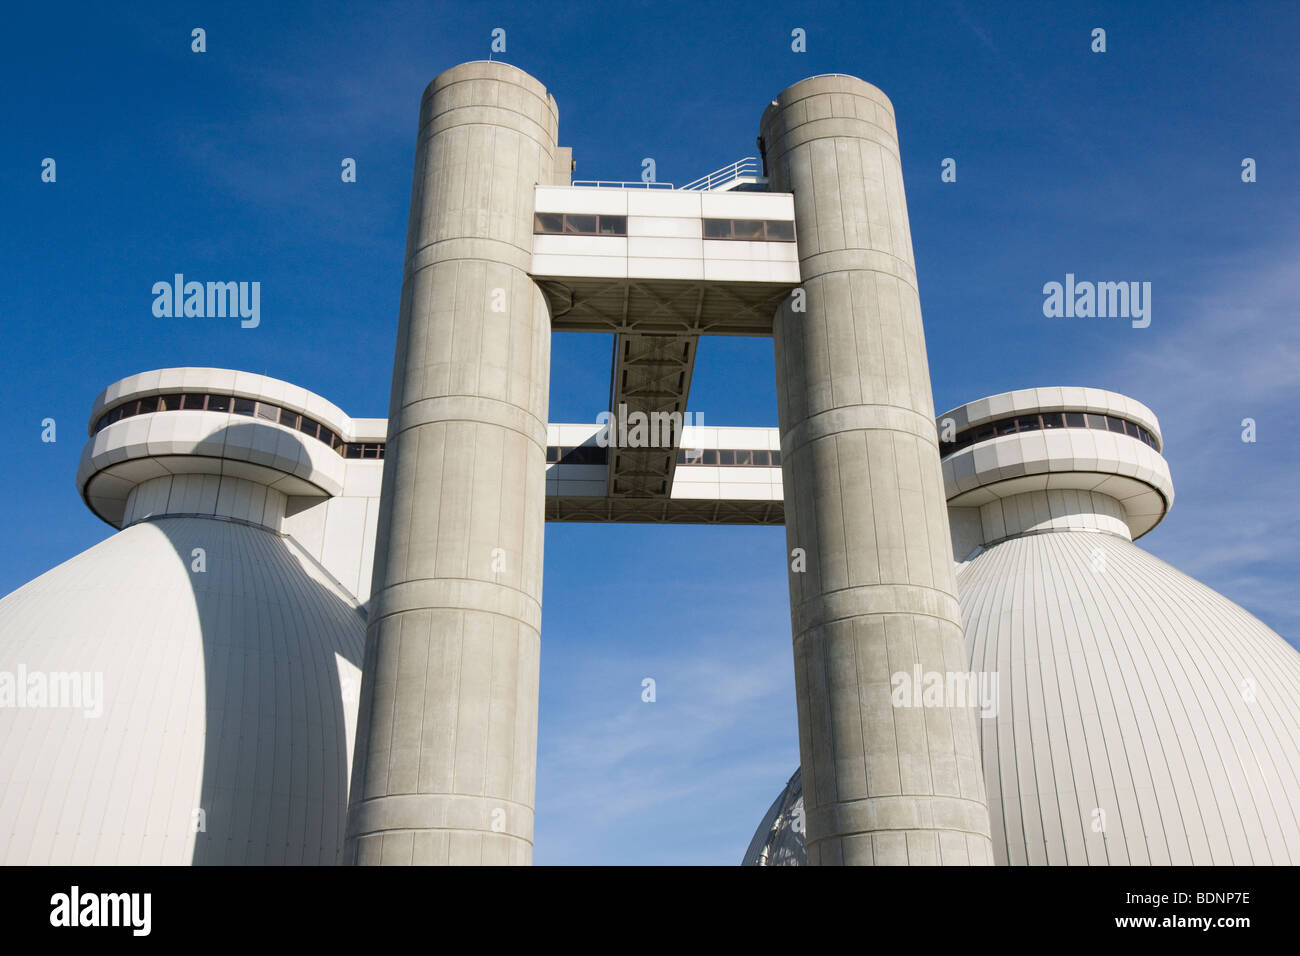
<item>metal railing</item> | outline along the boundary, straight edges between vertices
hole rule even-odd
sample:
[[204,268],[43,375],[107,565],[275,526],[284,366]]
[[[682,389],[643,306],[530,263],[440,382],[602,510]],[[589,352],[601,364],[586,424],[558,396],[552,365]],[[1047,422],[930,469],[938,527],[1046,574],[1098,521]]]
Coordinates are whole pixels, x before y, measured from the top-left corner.
[[665,189],[681,188],[681,190],[706,191],[717,189],[742,179],[750,179],[760,182],[766,181],[762,174],[761,166],[758,157],[746,157],[681,187],[676,187],[671,183],[636,181],[619,181],[575,180],[570,183],[574,187],[595,187]]
[[636,181],[580,181],[576,180],[571,182],[572,187],[602,187],[625,188],[652,188],[671,189],[675,188],[672,183]]
[[746,157],[715,171],[682,187],[683,190],[712,190],[742,178],[761,179],[761,167],[757,157]]

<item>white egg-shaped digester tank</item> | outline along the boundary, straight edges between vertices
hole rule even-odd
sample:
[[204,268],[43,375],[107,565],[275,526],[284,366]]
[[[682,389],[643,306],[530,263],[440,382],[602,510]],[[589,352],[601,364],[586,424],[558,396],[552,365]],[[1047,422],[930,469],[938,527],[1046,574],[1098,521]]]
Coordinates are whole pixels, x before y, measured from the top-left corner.
[[[1149,409],[1124,395],[1097,389],[1061,387],[1013,391],[960,406],[937,417],[964,632],[971,673],[996,676],[997,703],[979,723],[996,861],[1000,864],[1233,865],[1300,863],[1300,652],[1247,611],[1133,543],[1166,516],[1174,497],[1158,421]],[[762,846],[783,846],[782,861],[801,860],[797,801],[765,821],[745,862],[763,863]],[[783,795],[798,789],[797,773]]]
[[347,587],[288,529],[344,490],[350,463],[343,452],[357,425],[329,402],[284,382],[233,371],[185,368],[142,373],[112,385],[96,400],[77,485],[90,508],[120,531],[0,600],[0,694],[7,674],[10,697],[0,709],[0,864],[334,864],[342,844],[366,615],[353,587]]

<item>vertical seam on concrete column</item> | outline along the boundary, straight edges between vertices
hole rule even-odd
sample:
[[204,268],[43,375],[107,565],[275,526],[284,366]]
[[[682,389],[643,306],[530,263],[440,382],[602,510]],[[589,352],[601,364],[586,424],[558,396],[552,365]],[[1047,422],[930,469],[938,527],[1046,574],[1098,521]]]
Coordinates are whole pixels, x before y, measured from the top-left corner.
[[[840,465],[841,458],[840,451],[840,438],[843,433],[833,433],[830,444],[834,457],[838,491],[839,524],[841,528],[841,536],[843,548],[843,571],[844,587],[849,588],[854,586],[851,570],[847,523],[845,519],[845,491],[842,472]],[[824,585],[821,593],[825,593]]]
[[[403,458],[404,462],[409,461],[418,466],[420,459],[420,449],[424,428],[416,427],[407,430],[407,434],[414,438],[414,444],[413,455],[409,458]],[[411,550],[413,537],[408,520],[405,538],[405,544],[402,565],[406,578],[409,579],[411,564]],[[401,491],[397,486],[401,479],[401,475],[396,475],[393,483],[395,500]],[[415,479],[413,467],[408,477],[413,487]],[[445,458],[440,463],[440,469],[445,469]],[[436,556],[433,572],[436,574]],[[444,457],[445,455],[445,442],[444,444]],[[440,479],[444,476],[440,475]]]
[[[822,686],[827,692],[823,700],[826,709],[824,718],[826,722],[828,751],[827,756],[830,765],[833,795],[831,803],[838,804],[840,800],[838,777],[838,770],[834,758],[836,746],[836,736],[828,699],[830,686],[829,661],[830,655],[824,651],[820,655],[822,666]],[[821,625],[816,630],[820,631],[820,639],[824,646],[828,637],[826,625]]]
[[[879,319],[882,315],[881,300],[881,276],[879,272],[872,271],[870,275],[875,302],[874,315],[878,318],[874,325],[878,340],[878,347],[877,360],[884,379],[884,399],[886,403],[893,404],[890,370],[885,347],[883,324]],[[881,404],[881,396],[873,395],[873,404]]]
[[[491,290],[493,280],[491,263],[480,260],[475,262],[476,270],[481,269],[481,285],[472,290],[475,296],[485,296],[488,306],[483,314],[484,320],[478,325],[476,338],[477,338],[474,366],[474,380],[472,394],[479,396],[483,395],[484,368],[487,360],[487,337],[488,327],[493,315]],[[489,194],[488,203],[490,217],[491,199]]]
[[[867,397],[864,393],[863,380],[862,358],[857,333],[857,322],[848,323],[854,337],[853,353],[858,392],[858,404],[867,406]],[[858,314],[855,306],[852,273],[845,273],[845,279],[847,286],[850,314],[855,316]]]
[[[418,745],[422,754],[424,747],[424,736],[425,720],[428,712],[427,701],[427,691],[430,684],[430,672],[435,656],[431,645],[426,654],[426,665],[423,680],[423,686],[426,695],[425,704],[421,709],[420,729],[418,740]],[[422,756],[416,761],[415,792],[422,793],[424,784],[424,762]],[[430,626],[432,626],[433,613],[429,611]],[[400,617],[404,618],[408,615],[404,613]]]
[[[898,794],[903,795],[903,776],[901,762],[901,754],[898,744],[898,727],[894,714],[893,701],[891,692],[891,706],[889,712],[891,734],[895,742],[894,753],[898,782]],[[877,616],[881,626],[881,632],[885,650],[886,668],[893,674],[893,665],[890,660],[889,647],[889,630],[887,617]],[[873,843],[873,860],[874,858],[874,841]]]
[[867,473],[867,489],[871,497],[871,503],[867,509],[871,515],[873,530],[874,557],[876,562],[876,570],[875,579],[877,583],[883,583],[883,570],[880,557],[880,538],[878,524],[876,520],[875,495],[875,490],[872,479],[869,432],[865,431],[860,432],[864,445],[864,462]]
[[[472,427],[472,434],[470,464],[471,492],[466,515],[466,532],[464,536],[463,567],[463,576],[465,580],[475,580],[473,558],[475,522],[475,516],[481,507],[481,494],[477,493],[480,489],[477,481],[480,446],[484,429],[480,427]],[[475,365],[476,389],[478,389],[477,381],[481,375],[483,358],[481,352]],[[467,429],[471,427],[466,424]]]
[[[947,541],[937,540],[932,536],[931,506],[927,505],[927,473],[931,471],[928,465],[927,449],[914,438],[909,438],[910,450],[917,463],[921,518],[926,540],[926,553],[928,557],[924,568],[929,586],[940,591],[946,590],[943,586],[945,578],[942,572],[945,564],[950,569],[945,579],[952,581],[951,596],[958,600],[955,578],[951,570],[951,533]],[[939,507],[946,511],[942,490],[942,476],[938,484],[940,491],[935,497]],[[962,634],[962,655],[964,658],[964,630]],[[958,793],[962,791],[959,772],[958,777]],[[935,559],[937,554],[939,563],[936,567]],[[958,602],[958,614],[960,617],[960,606]],[[960,619],[957,623],[960,630]]]
[[[864,156],[864,145],[866,141],[860,138],[856,140],[857,149],[859,156],[859,165],[863,172],[864,181],[866,179],[867,163]],[[864,217],[864,223],[867,235],[867,248],[874,249],[878,247],[875,241],[869,214]]]
[[864,629],[861,618],[848,622],[849,636],[854,658],[854,673],[858,687],[857,699],[859,715],[859,744],[864,763],[863,779],[865,791],[864,797],[868,798],[872,797],[870,768],[868,762],[866,737],[868,721],[862,707],[862,688],[866,686],[859,669],[859,664],[857,651],[858,635]]
[[[929,728],[926,717],[926,709],[924,705],[920,708],[923,750],[928,781],[928,790],[926,795],[932,796],[936,794],[936,786],[933,772],[934,768],[934,755],[930,747],[929,734]],[[908,615],[906,619],[910,628],[913,660],[919,663],[923,658],[919,650],[917,633],[918,629],[918,623],[916,615]]]
[[[391,778],[394,728],[398,722],[394,719],[390,719],[388,729],[388,737],[384,754],[385,758],[383,769],[384,790],[385,794],[391,791]],[[397,642],[397,659],[400,660],[404,631],[405,615],[399,615],[396,622],[398,627]],[[396,688],[397,678],[394,672],[393,689],[390,695],[393,701],[393,707],[396,707]],[[382,635],[382,628],[389,624],[389,620],[380,623]],[[381,668],[377,666],[377,671]]]
[[483,746],[483,767],[484,767],[481,796],[485,798],[489,796],[489,784],[491,776],[491,763],[490,756],[492,748],[493,734],[492,718],[494,701],[493,696],[497,649],[497,619],[494,614],[488,623],[490,628],[489,679],[486,690],[487,714]]
[[[458,633],[458,658],[456,672],[456,689],[455,728],[459,729],[461,722],[461,714],[463,687],[461,676],[463,672],[463,660],[466,641],[465,624],[466,614],[464,610],[453,611]],[[457,793],[456,776],[456,767],[459,748],[453,745],[449,748],[451,755],[450,778],[448,782],[448,792]],[[453,741],[456,736],[453,731]],[[449,834],[449,843],[452,838]]]
[[[830,322],[826,321],[822,324],[826,334],[826,358],[828,374],[827,380],[830,388],[829,407],[838,408],[835,362],[833,356],[833,345],[830,334]],[[836,141],[830,143],[829,153],[835,182],[840,182]],[[839,228],[843,236],[842,243],[848,246],[848,238],[843,209],[841,204]],[[842,278],[848,288],[850,315],[852,314],[851,282],[847,274],[833,276],[836,281]],[[823,274],[822,283],[826,291],[827,303],[829,306],[831,278]],[[843,526],[843,496],[841,490],[841,512],[840,521]],[[839,458],[837,444],[836,449],[836,467],[838,472]],[[815,178],[815,170],[810,163],[810,171]],[[855,323],[849,322],[851,328]]]
[[899,433],[895,431],[889,431],[890,448],[894,464],[893,472],[897,477],[897,505],[900,531],[902,535],[902,555],[907,577],[906,584],[911,585],[915,580],[915,573],[911,565],[909,549],[907,545],[907,530],[904,511],[902,480],[903,470],[900,464],[898,452]]
[[[914,351],[908,344],[907,335],[910,316],[904,306],[905,293],[903,283],[895,276],[890,279],[897,306],[898,331],[905,356]],[[909,406],[913,403],[915,396],[915,384],[912,378],[910,363],[905,360],[903,364],[903,378],[905,382]],[[920,328],[919,313],[919,292],[917,292],[917,305],[916,312],[919,340],[916,344],[924,351],[924,330]],[[926,398],[932,407],[933,401],[932,395],[927,395]]]

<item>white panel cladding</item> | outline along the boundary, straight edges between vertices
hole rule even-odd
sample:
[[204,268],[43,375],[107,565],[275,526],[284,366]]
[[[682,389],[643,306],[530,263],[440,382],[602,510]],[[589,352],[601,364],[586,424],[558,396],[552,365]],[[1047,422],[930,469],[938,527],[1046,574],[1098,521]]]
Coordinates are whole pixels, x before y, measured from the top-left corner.
[[709,281],[726,282],[799,282],[798,263],[794,260],[783,262],[778,261],[714,260],[706,257],[704,261],[704,278]]
[[637,237],[632,237],[627,240],[628,256],[635,257],[690,260],[704,258],[704,243],[697,238]]
[[627,190],[627,211],[630,217],[659,217],[677,219],[699,220],[702,216],[702,201],[703,193],[692,191],[668,190]]
[[278,532],[282,527],[287,499],[283,494],[258,483],[237,477],[202,474],[179,474],[151,478],[134,487],[128,495],[122,522],[124,527],[146,519],[167,515],[194,515],[229,518],[247,522]]
[[689,259],[663,258],[630,258],[627,262],[627,272],[629,278],[701,281],[705,278],[705,268],[703,260],[699,258]]
[[709,262],[728,262],[733,261],[744,262],[781,263],[798,262],[796,243],[725,239],[703,239],[702,244],[704,258]]
[[667,190],[606,189],[538,186],[536,211],[541,212],[627,214],[628,238],[534,235],[532,273],[537,276],[666,279],[697,281],[798,283],[798,250],[795,242],[762,242],[703,239],[702,217],[793,221],[793,198],[784,194],[752,193],[713,194]]
[[681,447],[689,449],[757,449],[780,450],[779,429],[764,427],[726,427],[699,425],[686,425],[683,430]]
[[326,516],[320,563],[354,595],[358,595],[362,573],[362,545],[370,499],[354,497],[337,497],[325,503]]
[[[991,715],[978,720],[995,858],[1000,865],[1300,865],[1300,673],[1300,654],[1276,633],[1231,601],[1118,536],[1077,530],[1017,537],[965,555],[957,570],[969,670],[984,687],[997,688]],[[802,832],[792,833],[787,821],[802,815],[801,776],[797,771],[779,802],[785,844],[780,864],[801,866],[808,860]],[[968,525],[973,508],[949,509],[954,524]],[[776,816],[770,811],[755,837],[772,834]]]
[[628,238],[615,236],[545,235],[534,235],[533,250],[535,255],[580,256],[607,257],[625,259],[629,252]]
[[981,518],[980,509],[974,508],[950,507],[948,511],[949,524],[953,550],[953,558],[955,562],[965,561],[985,540]]
[[541,213],[567,213],[628,215],[628,190],[614,188],[539,186],[535,194],[535,211]]
[[999,675],[997,716],[979,721],[996,862],[1015,865],[1300,865],[1300,656],[1276,633],[1235,604],[1117,535],[1062,531],[1011,538],[982,551],[959,569],[958,581],[971,671]]
[[[702,220],[698,218],[641,217],[629,216],[628,229],[630,235],[645,238],[673,238],[702,240]],[[697,251],[702,255],[702,248]]]
[[[556,276],[575,276],[605,278],[628,278],[628,260],[624,257],[610,257],[587,255],[534,254],[532,261],[532,274],[539,277]],[[546,237],[560,239],[567,237]]]
[[283,528],[300,546],[363,603],[369,600],[384,461],[348,459],[342,495],[328,499],[292,497],[288,500]]
[[996,500],[980,507],[984,543],[992,543],[1012,535],[1053,530],[1105,531],[1131,540],[1124,507],[1119,501],[1106,495],[1080,489],[1054,489],[1024,493]]
[[564,424],[552,423],[547,426],[547,436],[548,445],[566,447],[574,447],[582,445],[595,436],[603,427],[599,424],[594,423]]
[[794,207],[793,196],[788,193],[748,192],[731,191],[727,192],[705,192],[701,194],[701,210],[703,218],[766,220],[794,220]]
[[743,500],[784,501],[781,468],[711,466],[689,466],[679,464],[676,468],[670,497],[674,499]]
[[[355,602],[281,536],[244,524],[195,517],[166,517],[134,524],[0,600],[0,671],[82,676],[79,706],[0,706],[0,864],[9,865],[335,864],[342,844],[365,625]],[[193,569],[193,548],[207,552],[202,571]]]

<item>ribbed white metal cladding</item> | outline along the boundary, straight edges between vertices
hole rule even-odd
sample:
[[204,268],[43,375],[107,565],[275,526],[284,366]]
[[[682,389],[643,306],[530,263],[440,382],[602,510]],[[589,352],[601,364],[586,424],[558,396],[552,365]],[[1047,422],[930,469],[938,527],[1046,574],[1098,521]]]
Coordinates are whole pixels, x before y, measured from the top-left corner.
[[[48,572],[0,601],[0,672],[102,674],[102,716],[86,716],[83,708],[0,706],[0,864],[334,864],[342,843],[364,624],[354,600],[286,538],[243,523],[195,517],[163,517],[138,523]],[[193,552],[203,548],[201,571]]]
[[1102,533],[1065,531],[1025,535],[1000,542],[960,567],[959,584],[971,670],[1000,673],[998,716],[979,721],[995,850],[999,864],[1300,864],[1300,652],[1234,603],[1120,537]]

